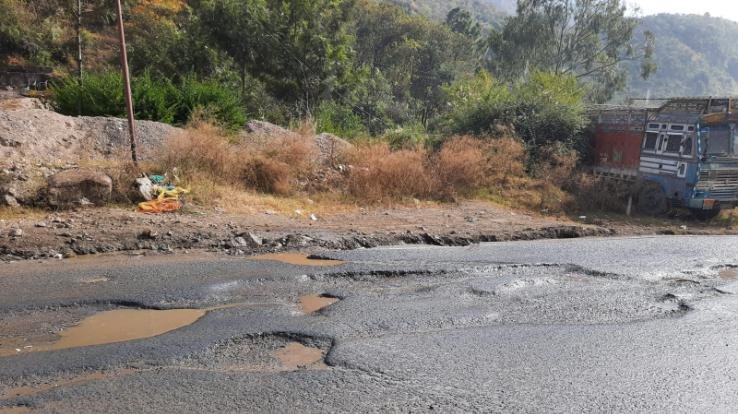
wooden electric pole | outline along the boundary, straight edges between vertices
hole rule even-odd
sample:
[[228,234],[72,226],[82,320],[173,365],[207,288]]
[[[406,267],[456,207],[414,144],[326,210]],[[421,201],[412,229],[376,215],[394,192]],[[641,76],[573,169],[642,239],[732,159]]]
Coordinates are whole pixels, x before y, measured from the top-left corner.
[[121,0],[116,0],[118,19],[118,23],[120,43],[121,61],[127,110],[130,141],[131,154],[134,165],[138,166],[135,131],[134,126],[134,113],[129,69],[128,64],[127,51],[126,44]]
[[82,22],[83,4],[82,0],[78,0],[77,5],[77,39],[78,53],[77,57],[78,69],[78,85],[79,89],[78,102],[78,115],[82,117],[83,95],[83,56],[82,33]]

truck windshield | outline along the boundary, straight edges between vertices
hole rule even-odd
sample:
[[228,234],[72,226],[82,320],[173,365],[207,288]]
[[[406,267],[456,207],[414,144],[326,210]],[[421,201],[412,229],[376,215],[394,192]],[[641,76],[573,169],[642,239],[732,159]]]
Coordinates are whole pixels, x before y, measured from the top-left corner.
[[731,151],[732,131],[728,128],[711,128],[707,142],[706,155],[730,155]]

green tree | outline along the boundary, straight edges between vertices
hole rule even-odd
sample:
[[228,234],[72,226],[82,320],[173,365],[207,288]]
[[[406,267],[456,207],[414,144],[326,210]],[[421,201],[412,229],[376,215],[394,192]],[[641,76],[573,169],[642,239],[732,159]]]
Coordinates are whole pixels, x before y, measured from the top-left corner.
[[449,12],[446,18],[446,24],[453,32],[462,34],[475,41],[481,34],[481,27],[479,23],[475,21],[469,11],[459,7],[449,10]]
[[653,35],[645,32],[643,44],[637,44],[633,41],[638,22],[636,18],[628,16],[626,7],[622,0],[519,0],[517,15],[508,19],[502,31],[492,33],[489,39],[489,53],[487,61],[490,70],[503,79],[516,79],[538,70],[549,72],[559,75],[571,75],[590,85],[590,99],[600,102],[607,101],[615,92],[624,88],[627,77],[626,69],[622,63],[636,61],[642,63],[642,76],[647,77],[655,69],[651,60],[653,49]]

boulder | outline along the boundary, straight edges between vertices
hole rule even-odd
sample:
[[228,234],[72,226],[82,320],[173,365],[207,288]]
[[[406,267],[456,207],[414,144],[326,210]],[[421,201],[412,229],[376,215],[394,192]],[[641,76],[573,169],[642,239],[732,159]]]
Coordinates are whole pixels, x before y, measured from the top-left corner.
[[318,150],[320,161],[326,163],[333,163],[340,155],[353,148],[352,144],[344,140],[339,137],[329,133],[321,133],[313,139]]
[[48,185],[47,193],[49,206],[61,208],[92,204],[97,205],[103,205],[111,199],[113,183],[111,178],[105,174],[87,169],[75,169],[61,172],[51,176],[47,179]]

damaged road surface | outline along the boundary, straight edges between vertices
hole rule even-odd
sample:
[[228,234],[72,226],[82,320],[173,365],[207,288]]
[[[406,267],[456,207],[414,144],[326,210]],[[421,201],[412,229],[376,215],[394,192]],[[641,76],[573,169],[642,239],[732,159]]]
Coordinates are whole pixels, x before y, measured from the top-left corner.
[[0,265],[0,413],[47,412],[369,412],[438,410],[442,412],[732,412],[738,404],[738,238],[694,236],[492,243],[460,247],[408,247],[313,252],[313,256],[285,255],[238,258],[204,254],[160,257],[110,256],[41,263],[22,262]]

